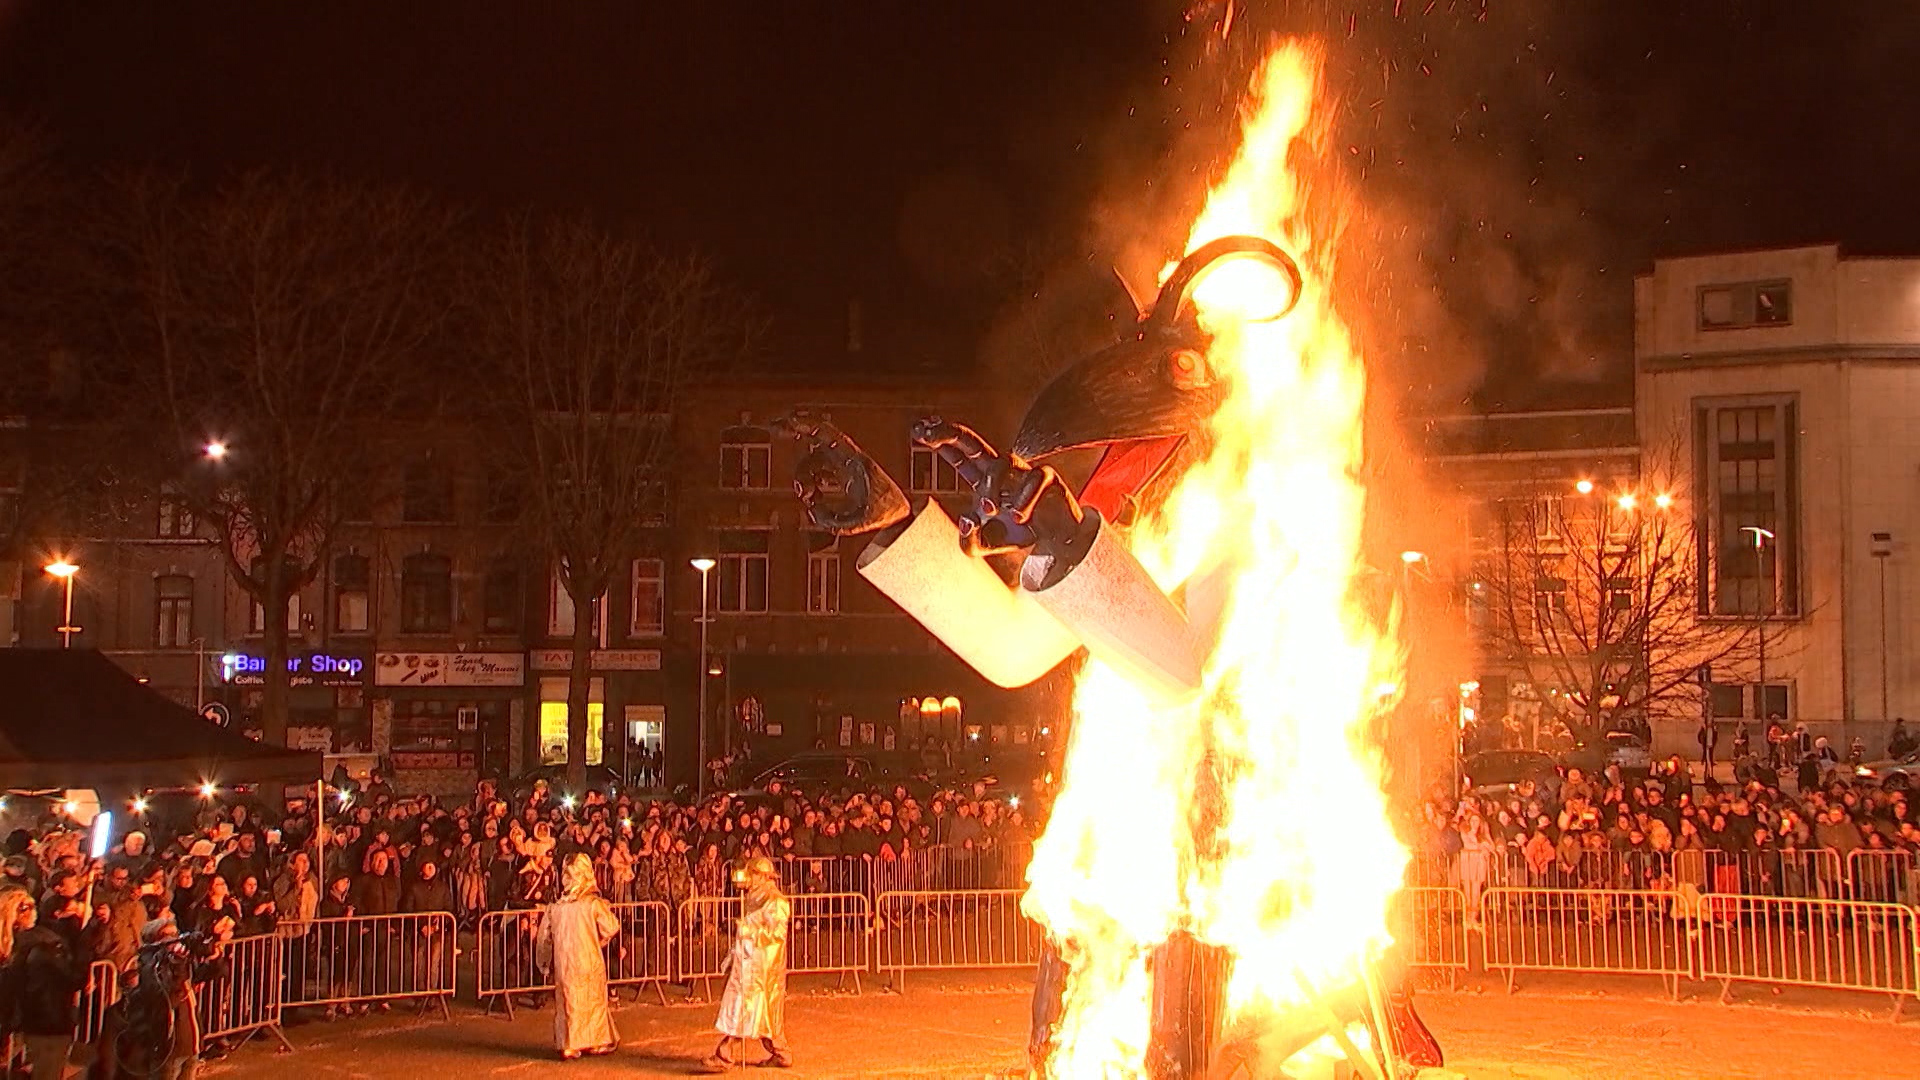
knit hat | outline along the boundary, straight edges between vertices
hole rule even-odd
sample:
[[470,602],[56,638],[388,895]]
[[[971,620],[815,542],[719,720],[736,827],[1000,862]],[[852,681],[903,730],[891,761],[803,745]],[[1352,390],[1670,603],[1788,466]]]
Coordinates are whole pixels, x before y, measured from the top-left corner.
[[141,927],[140,938],[142,945],[151,945],[178,935],[177,924],[172,916],[168,914],[148,921]]

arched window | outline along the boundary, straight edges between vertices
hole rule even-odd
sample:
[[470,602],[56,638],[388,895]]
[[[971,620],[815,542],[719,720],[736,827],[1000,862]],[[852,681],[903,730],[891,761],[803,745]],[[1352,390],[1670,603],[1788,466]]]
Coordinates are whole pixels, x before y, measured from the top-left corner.
[[402,562],[401,587],[401,628],[404,633],[429,634],[451,633],[453,612],[452,563],[449,557],[421,552],[407,557]]

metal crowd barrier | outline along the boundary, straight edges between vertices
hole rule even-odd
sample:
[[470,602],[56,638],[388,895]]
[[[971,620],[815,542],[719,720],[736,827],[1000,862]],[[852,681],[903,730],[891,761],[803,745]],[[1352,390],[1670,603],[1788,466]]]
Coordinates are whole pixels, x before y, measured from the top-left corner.
[[[1466,892],[1470,910],[1481,888],[1545,888],[1555,890],[1669,890],[1691,885],[1704,894],[1809,897],[1813,899],[1889,899],[1899,890],[1912,897],[1912,873],[1901,879],[1900,869],[1914,865],[1913,853],[1860,849],[1844,862],[1833,847],[1809,847],[1795,851],[1716,851],[1696,848],[1683,851],[1580,851],[1530,866],[1518,851],[1460,851],[1451,855],[1420,853],[1409,860],[1405,882],[1411,886],[1458,886]],[[1861,871],[1868,872],[1868,881],[1858,882]]]
[[[543,910],[534,909],[485,913],[480,922],[476,939],[476,994],[490,1011],[498,1002],[510,1016],[514,1015],[514,994],[540,994],[554,990],[550,972],[538,967],[536,943]],[[665,996],[659,985],[675,977],[671,943],[672,918],[668,906],[655,900],[609,905],[621,928],[605,950],[610,987],[654,985],[664,1004]]]
[[293,925],[285,934],[273,937],[285,950],[284,1006],[340,1006],[418,998],[436,1001],[444,1019],[455,988],[456,922],[444,911],[313,920]]
[[81,1045],[91,1045],[96,1041],[104,1025],[108,1010],[118,1001],[120,988],[119,971],[110,960],[96,960],[89,965],[87,982],[80,999],[80,1019],[76,1034],[76,1042]]
[[1389,913],[1389,926],[1403,961],[1411,967],[1444,970],[1452,977],[1470,967],[1470,948],[1469,931],[1477,928],[1479,907],[1468,907],[1466,896],[1461,889],[1441,886],[1414,886],[1403,888],[1394,898]]
[[894,988],[903,988],[906,970],[1029,967],[1039,963],[1043,938],[1039,926],[1021,912],[1021,890],[1005,890],[888,892],[880,895],[876,908],[876,971],[891,974]]
[[1914,852],[1861,848],[1849,853],[1847,868],[1849,899],[1904,904],[1910,907],[1920,907],[1920,855]]
[[1920,994],[1915,965],[1920,963],[1914,909],[1893,904],[1796,898],[1739,896],[1723,917],[1708,918],[1699,929],[1700,978],[1721,980],[1723,1001],[1730,1000],[1734,981],[1879,992],[1894,996],[1896,1020],[1907,997]]
[[288,1050],[293,1049],[281,1029],[282,991],[281,939],[273,933],[226,941],[220,952],[227,961],[226,970],[215,978],[195,987],[196,1004],[202,1027],[202,1038],[211,1039],[239,1035],[247,1038],[257,1031],[268,1031]]
[[[856,893],[831,893],[790,896],[792,909],[787,948],[787,968],[789,975],[831,973],[852,976],[857,991],[859,974],[872,969],[872,907],[866,896]],[[681,904],[678,926],[679,941],[677,975],[682,980],[703,982],[724,975],[731,950],[734,924],[742,912],[740,897],[694,897]]]
[[1693,956],[1681,918],[1675,918],[1681,896],[1674,892],[1601,889],[1566,890],[1496,887],[1487,889],[1481,902],[1486,968],[1505,971],[1509,992],[1514,989],[1516,972],[1523,969],[1577,972],[1660,975],[1677,997],[1679,979],[1692,974]]

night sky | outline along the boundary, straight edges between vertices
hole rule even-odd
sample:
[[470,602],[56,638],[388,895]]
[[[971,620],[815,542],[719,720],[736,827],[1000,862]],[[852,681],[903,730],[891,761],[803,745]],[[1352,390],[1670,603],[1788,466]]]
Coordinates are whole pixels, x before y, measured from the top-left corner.
[[1141,0],[686,2],[141,3],[0,0],[0,106],[38,118],[64,158],[84,170],[159,161],[217,174],[258,165],[314,168],[435,189],[474,206],[587,211],[623,230],[711,250],[767,307],[795,364],[838,363],[848,300],[857,297],[872,329],[863,367],[1018,362],[1037,345],[1025,328],[1097,337],[1117,302],[1107,268],[1159,257],[1198,196],[1215,127],[1271,32],[1314,32],[1325,40],[1352,185],[1369,211],[1354,231],[1377,310],[1368,345],[1438,407],[1474,398],[1518,404],[1615,395],[1630,349],[1630,278],[1662,254],[1828,240],[1869,253],[1920,253],[1920,141],[1910,137],[1920,85],[1920,16],[1909,3],[1453,2],[1166,3]]

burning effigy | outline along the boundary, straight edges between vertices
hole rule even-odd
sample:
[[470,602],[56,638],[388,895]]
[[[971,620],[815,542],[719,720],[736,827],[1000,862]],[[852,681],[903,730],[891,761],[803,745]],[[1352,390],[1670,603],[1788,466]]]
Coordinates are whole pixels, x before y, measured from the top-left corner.
[[[1389,821],[1374,730],[1383,686],[1399,681],[1404,654],[1390,621],[1362,599],[1366,368],[1331,297],[1339,220],[1306,179],[1322,145],[1319,59],[1307,46],[1284,42],[1261,63],[1242,109],[1238,146],[1129,336],[1071,365],[1038,395],[1004,452],[961,423],[929,417],[913,434],[953,466],[971,493],[957,521],[934,499],[916,510],[873,460],[827,422],[796,415],[786,427],[809,445],[795,485],[815,524],[843,535],[874,533],[858,571],[991,681],[1024,686],[1085,648],[1061,782],[1030,866],[1023,909],[1047,931],[1036,1003],[1035,1070],[1048,1077],[1395,1075],[1408,1066],[1439,1065],[1439,1051],[1383,962],[1390,943],[1388,912],[1408,858]],[[1048,462],[1072,450],[1099,450],[1100,462],[1076,492]],[[1335,826],[1321,808],[1353,805]]]

